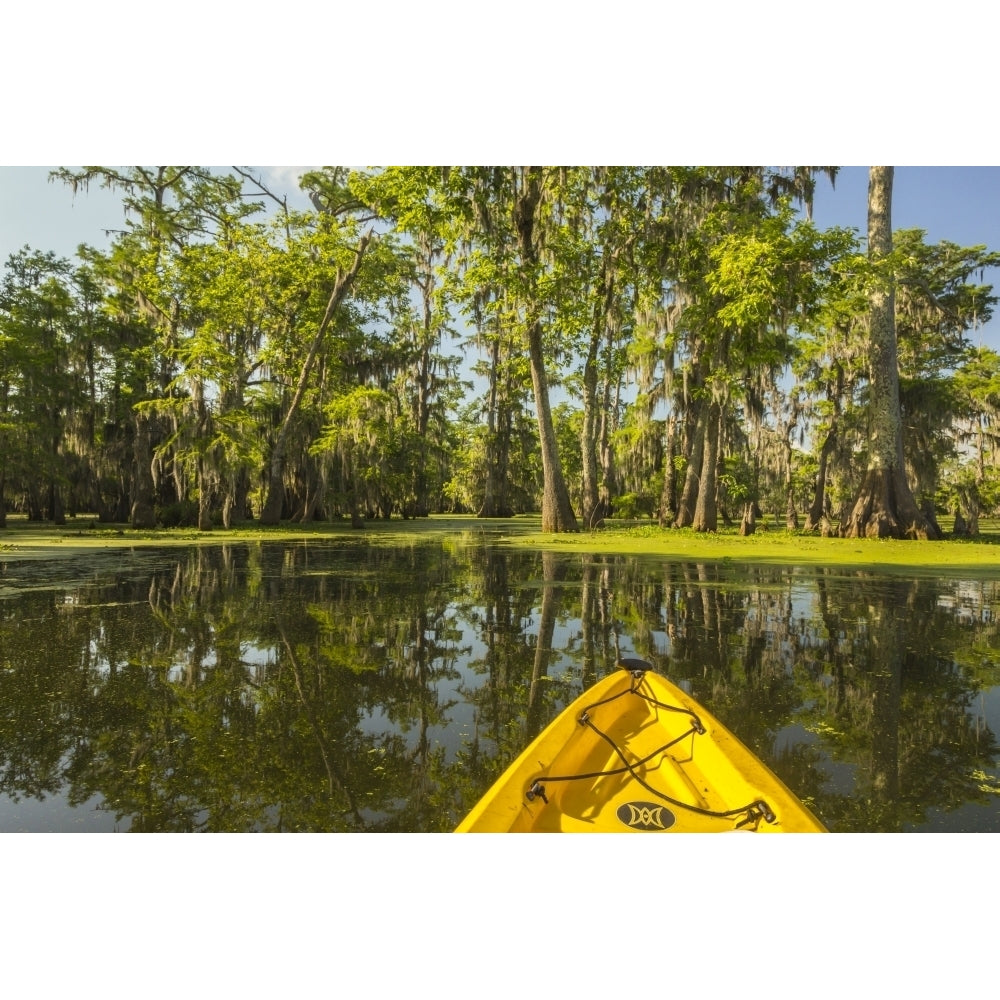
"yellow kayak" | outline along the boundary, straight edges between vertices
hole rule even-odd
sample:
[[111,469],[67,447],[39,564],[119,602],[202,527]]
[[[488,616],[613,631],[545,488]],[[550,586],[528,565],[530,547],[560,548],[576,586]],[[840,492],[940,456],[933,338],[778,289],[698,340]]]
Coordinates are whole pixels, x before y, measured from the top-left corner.
[[710,713],[642,660],[625,659],[618,670],[598,682],[567,707],[512,764],[459,825],[455,832],[825,832],[825,828],[802,802],[774,774]]

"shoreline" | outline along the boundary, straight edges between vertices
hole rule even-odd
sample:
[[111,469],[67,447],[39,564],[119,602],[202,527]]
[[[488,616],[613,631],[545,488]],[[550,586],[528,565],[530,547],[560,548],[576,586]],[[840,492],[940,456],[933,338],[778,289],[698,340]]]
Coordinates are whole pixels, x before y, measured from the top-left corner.
[[734,529],[707,534],[637,522],[613,524],[598,531],[570,534],[541,532],[539,516],[525,515],[507,519],[480,519],[473,515],[436,515],[414,520],[367,521],[362,529],[352,528],[348,522],[316,522],[305,525],[285,524],[270,529],[251,522],[230,529],[218,528],[206,532],[191,528],[137,530],[121,525],[99,525],[91,518],[75,518],[63,526],[24,521],[9,515],[7,528],[0,529],[0,563],[79,556],[110,549],[159,548],[303,541],[364,541],[377,544],[410,544],[448,538],[459,542],[489,539],[497,544],[546,551],[601,555],[619,555],[726,563],[758,563],[866,569],[900,569],[1000,577],[1000,532],[985,532],[977,539],[946,539],[939,541],[828,538],[773,528],[742,537]]

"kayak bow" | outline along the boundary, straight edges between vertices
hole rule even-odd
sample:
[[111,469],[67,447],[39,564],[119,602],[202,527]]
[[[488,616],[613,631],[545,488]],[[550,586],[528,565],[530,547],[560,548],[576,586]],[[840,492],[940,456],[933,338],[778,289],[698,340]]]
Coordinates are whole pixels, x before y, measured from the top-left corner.
[[456,832],[712,832],[743,830],[762,832],[824,832],[824,826],[774,774],[711,714],[643,660],[625,659],[617,670],[580,695],[525,749],[457,827]]

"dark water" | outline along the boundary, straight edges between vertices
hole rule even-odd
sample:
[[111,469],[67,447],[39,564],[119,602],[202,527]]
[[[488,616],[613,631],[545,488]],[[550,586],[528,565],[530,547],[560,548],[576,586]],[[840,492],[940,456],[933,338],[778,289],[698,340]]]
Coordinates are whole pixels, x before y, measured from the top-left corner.
[[688,689],[770,765],[833,831],[991,831],[1000,829],[1000,583],[797,568],[681,563],[661,559],[515,551],[474,535],[396,547],[362,540],[123,551],[78,562],[0,564],[0,831],[449,831],[533,735],[585,686],[612,669],[617,654],[641,656]]

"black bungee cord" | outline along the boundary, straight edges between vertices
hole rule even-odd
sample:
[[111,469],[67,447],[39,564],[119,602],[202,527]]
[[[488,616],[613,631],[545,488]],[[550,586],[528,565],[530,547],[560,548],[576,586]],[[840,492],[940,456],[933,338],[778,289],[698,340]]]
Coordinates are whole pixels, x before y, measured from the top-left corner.
[[[740,807],[723,811],[707,809],[674,798],[651,785],[635,770],[689,736],[703,735],[706,731],[696,713],[683,707],[666,704],[638,689],[650,665],[644,661],[635,659],[619,659],[619,665],[629,670],[632,678],[629,689],[586,706],[578,720],[581,725],[585,725],[608,743],[622,762],[622,766],[601,771],[568,775],[539,775],[532,780],[525,794],[529,802],[537,798],[548,804],[543,782],[584,780],[617,775],[628,772],[644,788],[652,794],[678,808],[711,818],[727,819],[745,814],[745,819],[736,824],[737,828],[753,823],[761,818],[770,823],[776,820],[775,814],[764,800],[759,799]],[[691,728],[640,759],[630,763],[623,751],[608,734],[597,727],[589,717],[592,710],[632,693],[658,708],[688,715],[692,720]]]

